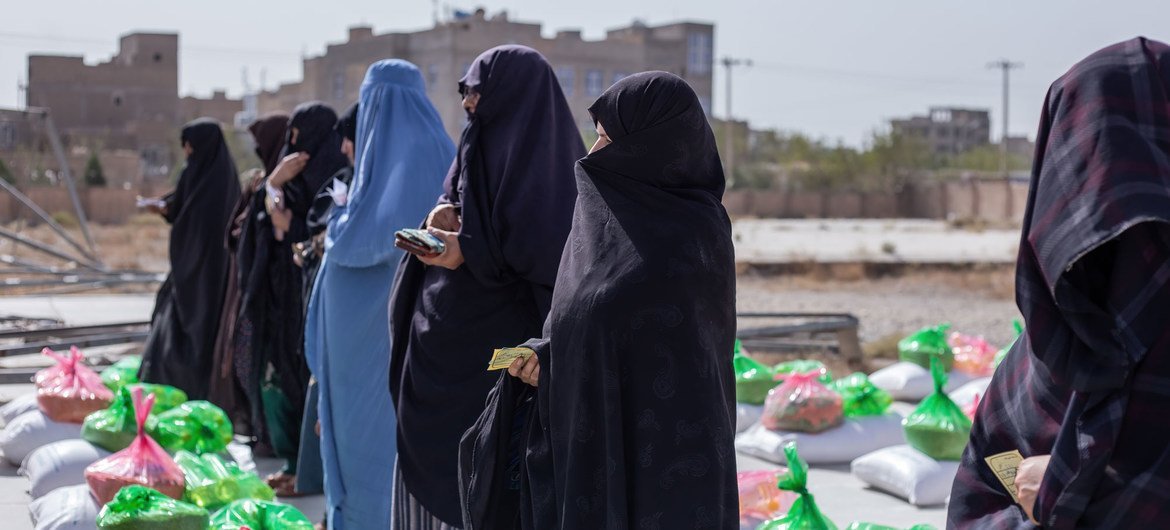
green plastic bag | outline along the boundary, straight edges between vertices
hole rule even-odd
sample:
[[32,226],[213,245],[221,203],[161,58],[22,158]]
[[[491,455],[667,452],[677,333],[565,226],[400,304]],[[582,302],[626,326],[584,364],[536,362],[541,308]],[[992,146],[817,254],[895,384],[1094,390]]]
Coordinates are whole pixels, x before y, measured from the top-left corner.
[[184,450],[198,454],[217,453],[223,451],[232,440],[233,427],[229,418],[223,410],[206,401],[189,401],[172,410],[160,414],[148,420],[147,431],[165,449],[172,452]]
[[739,340],[736,340],[737,350],[733,357],[733,367],[735,375],[736,402],[758,405],[762,405],[769,391],[781,382],[774,380],[772,369],[761,363],[743,354],[739,347]]
[[819,374],[817,378],[819,382],[826,385],[832,382],[833,378],[832,374],[822,362],[813,360],[794,360],[777,364],[773,369],[773,373],[782,381],[784,375],[795,373],[803,373],[816,372]]
[[934,385],[934,392],[923,400],[915,410],[902,421],[908,444],[936,460],[959,460],[968,442],[972,425],[971,420],[943,391],[947,378],[937,358],[931,358],[931,369]]
[[172,386],[146,383],[135,383],[127,386],[131,389],[137,387],[141,387],[146,394],[150,394],[155,396],[155,404],[153,409],[156,413],[160,413],[171,410],[180,406],[188,400],[187,394],[182,390]]
[[761,524],[757,530],[837,530],[836,526],[818,508],[813,497],[807,490],[808,465],[797,455],[796,443],[789,442],[783,447],[788,463],[788,470],[780,479],[777,486],[781,491],[792,491],[799,495],[785,514]]
[[902,339],[898,344],[899,356],[901,360],[914,363],[925,368],[930,368],[930,358],[935,357],[940,359],[943,363],[943,368],[948,372],[953,368],[954,360],[954,354],[947,340],[947,333],[950,328],[950,324],[942,324],[937,326],[924,328]]
[[310,520],[294,507],[265,501],[249,500],[241,500],[232,503],[215,513],[210,522],[210,530],[238,530],[244,527],[254,530],[313,530],[314,526]]
[[120,489],[112,501],[102,508],[97,518],[97,527],[103,530],[206,530],[209,520],[209,513],[205,510],[193,505],[172,499],[155,490],[139,485],[131,485]]
[[[155,395],[156,404],[161,399],[170,403],[179,398],[186,399],[186,393],[176,388],[164,385],[144,384],[130,384],[122,387],[115,393],[115,397],[108,408],[92,413],[83,421],[82,438],[106,450],[113,452],[121,451],[130,445],[137,433],[137,429],[131,393],[132,388],[140,387],[148,394]],[[180,405],[181,401],[166,407],[156,405],[155,409],[165,410]]]
[[885,414],[894,400],[889,394],[872,383],[864,373],[857,372],[832,382],[828,387],[840,394],[843,400],[842,404],[845,417],[879,416]]
[[[845,530],[899,530],[899,528],[882,525],[860,522],[854,522]],[[934,526],[926,524],[919,524],[911,527],[907,530],[937,530]]]
[[1018,341],[1023,332],[1023,325],[1019,319],[1013,320],[1013,325],[1015,332],[1015,337],[1009,345],[1000,350],[996,355],[993,362],[993,365],[996,369],[1006,356],[1016,341]]
[[274,492],[255,474],[242,471],[235,462],[226,461],[216,454],[197,455],[187,451],[179,451],[173,459],[183,472],[186,485],[184,500],[208,510],[214,510],[237,500],[245,499],[274,500]]
[[110,390],[116,394],[122,388],[130,384],[139,383],[138,375],[142,360],[141,356],[132,356],[121,359],[101,372],[101,380]]

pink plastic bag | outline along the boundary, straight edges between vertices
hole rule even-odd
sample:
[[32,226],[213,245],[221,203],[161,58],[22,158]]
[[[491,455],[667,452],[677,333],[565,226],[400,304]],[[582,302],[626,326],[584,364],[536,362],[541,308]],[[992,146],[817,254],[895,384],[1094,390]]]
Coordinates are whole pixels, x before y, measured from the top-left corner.
[[974,421],[981,399],[980,394],[975,394],[974,399],[968,404],[963,408],[963,412],[973,421]]
[[950,335],[948,343],[954,353],[954,369],[979,377],[990,376],[993,370],[993,363],[997,350],[981,337],[973,337],[955,332]]
[[132,388],[137,425],[137,435],[129,447],[90,465],[85,472],[86,481],[101,505],[110,502],[122,487],[137,484],[152,488],[174,499],[182,499],[185,487],[184,474],[168,454],[151,438],[145,432],[145,424],[155,400],[153,393],[144,397],[141,387]]
[[783,384],[769,391],[765,403],[761,423],[770,430],[778,430],[817,433],[839,425],[844,421],[842,396],[829,389],[818,380],[820,374],[816,371],[797,373],[789,375]]
[[779,490],[777,486],[779,478],[783,473],[781,469],[741,472],[737,474],[739,497],[740,528],[754,529],[764,522],[787,512],[796,496],[793,492]]
[[113,398],[113,393],[102,383],[100,375],[80,362],[84,356],[80,349],[73,347],[68,357],[46,348],[42,353],[56,360],[57,366],[38,372],[36,377],[38,405],[45,415],[54,421],[66,423],[80,423],[90,414],[108,407]]

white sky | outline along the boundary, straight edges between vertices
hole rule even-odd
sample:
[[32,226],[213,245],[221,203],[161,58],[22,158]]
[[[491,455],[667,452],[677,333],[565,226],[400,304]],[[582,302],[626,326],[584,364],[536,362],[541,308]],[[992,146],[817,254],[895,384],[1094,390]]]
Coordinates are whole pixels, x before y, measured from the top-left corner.
[[[694,0],[463,0],[450,6],[469,10],[480,4],[492,12],[507,8],[513,19],[542,22],[547,35],[564,28],[582,28],[588,39],[639,17],[652,24],[684,19],[716,23],[715,55],[751,58],[756,66],[735,71],[733,92],[735,117],[748,118],[754,126],[795,130],[856,145],[889,118],[924,112],[931,104],[992,108],[994,131],[1000,130],[1000,73],[985,66],[1002,56],[1026,65],[1012,74],[1011,132],[1033,136],[1047,85],[1079,59],[1106,44],[1140,35],[1170,41],[1170,0],[722,0],[701,2]],[[94,63],[115,53],[118,35],[136,30],[165,30],[181,32],[180,90],[184,94],[206,95],[219,86],[239,96],[245,67],[254,87],[264,70],[268,87],[301,77],[301,53],[320,54],[327,42],[343,41],[347,26],[363,21],[379,32],[425,28],[431,24],[432,4],[426,0],[370,0],[308,1],[211,0],[183,3],[160,0],[39,0],[6,2],[0,9],[0,106],[16,106],[19,82],[27,76],[26,55],[33,51],[81,54]],[[722,67],[716,76],[716,113],[726,112]]]

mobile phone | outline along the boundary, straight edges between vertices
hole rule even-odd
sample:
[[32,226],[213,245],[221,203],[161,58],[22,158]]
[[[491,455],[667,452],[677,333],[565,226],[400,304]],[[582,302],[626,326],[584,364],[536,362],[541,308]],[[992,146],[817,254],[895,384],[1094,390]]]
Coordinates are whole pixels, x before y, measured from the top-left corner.
[[395,232],[396,242],[396,246],[406,251],[419,256],[432,256],[442,254],[446,249],[444,242],[437,237],[424,230],[418,229],[403,229]]

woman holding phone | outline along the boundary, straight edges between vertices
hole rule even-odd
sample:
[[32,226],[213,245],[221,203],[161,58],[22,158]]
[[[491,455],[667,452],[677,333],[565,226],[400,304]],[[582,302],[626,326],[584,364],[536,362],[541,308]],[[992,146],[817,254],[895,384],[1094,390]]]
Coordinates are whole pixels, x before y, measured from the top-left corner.
[[576,165],[578,196],[572,228],[564,253],[543,338],[526,344],[536,355],[515,361],[509,371],[537,389],[536,410],[529,428],[520,510],[525,529],[670,528],[736,528],[738,519],[734,433],[734,383],[731,359],[736,326],[734,257],[730,221],[721,203],[725,182],[714,138],[697,96],[684,80],[666,72],[645,72],[624,78],[605,92],[590,108],[599,136],[596,146]]
[[550,304],[553,284],[572,216],[576,190],[572,175],[573,162],[584,154],[584,145],[553,70],[539,52],[523,46],[501,46],[480,54],[458,86],[468,118],[439,203],[426,218],[425,227],[444,244],[444,251],[437,255],[403,242],[403,246],[425,256],[407,258],[399,268],[390,306],[391,348],[390,386],[398,415],[398,461],[395,483],[393,528],[413,530],[462,526],[457,469],[459,439],[483,410],[485,397],[498,377],[485,370],[494,349],[518,343],[539,332]]
[[326,232],[326,251],[310,301],[306,330],[306,357],[319,385],[321,440],[329,529],[338,530],[390,527],[395,448],[395,418],[392,400],[386,392],[390,349],[387,309],[391,286],[403,254],[387,234],[387,228],[415,223],[426,214],[442,189],[442,182],[454,154],[454,146],[446,134],[437,111],[426,96],[423,78],[417,67],[403,60],[382,60],[370,66],[360,90],[355,141],[355,173],[347,198],[332,208]]

